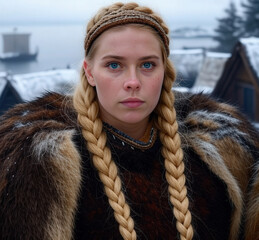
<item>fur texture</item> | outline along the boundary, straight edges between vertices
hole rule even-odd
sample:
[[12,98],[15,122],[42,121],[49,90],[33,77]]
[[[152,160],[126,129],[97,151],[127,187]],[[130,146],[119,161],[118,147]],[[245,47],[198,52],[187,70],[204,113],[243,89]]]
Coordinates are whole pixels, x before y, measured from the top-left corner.
[[[98,175],[92,170],[92,165],[76,122],[76,115],[72,106],[71,99],[57,94],[49,94],[44,97],[35,101],[17,106],[8,112],[1,118],[0,133],[0,239],[70,239],[74,237],[79,239],[80,232],[78,227],[74,228],[75,224],[80,225],[78,212],[86,198],[88,207],[87,219],[89,219],[99,213],[104,216],[109,208],[105,198],[97,192],[102,192],[102,186],[98,180]],[[213,197],[224,204],[224,197],[217,194],[218,189],[225,189],[228,200],[232,206],[229,235],[229,239],[235,240],[240,239],[252,240],[259,239],[259,139],[258,134],[248,121],[234,108],[228,105],[216,102],[202,95],[184,95],[176,93],[176,107],[180,133],[185,154],[187,185],[189,189],[191,210],[197,235],[208,230],[202,230],[200,219],[206,219],[209,211],[217,211],[210,208],[218,206],[209,206],[204,200],[213,203]],[[166,193],[166,187],[163,182],[152,182],[151,176],[155,175],[155,179],[160,179],[159,174],[163,173],[163,161],[157,162],[155,169],[161,169],[157,172],[152,170],[151,160],[139,161],[141,151],[133,153],[132,146],[125,150],[125,143],[113,150],[119,158],[117,160],[125,187],[129,189],[126,193],[130,203],[136,211],[147,211],[152,208],[152,218],[147,213],[144,223],[138,219],[139,215],[135,216],[139,235],[143,238],[154,239],[156,230],[164,229],[165,234],[176,234],[175,229],[168,231],[171,225],[169,218],[173,219],[172,215],[162,218],[156,204],[159,200],[161,206],[172,214],[166,194],[156,195],[149,186],[157,184],[161,185]],[[104,235],[98,238],[98,234],[104,234],[100,229],[105,226],[105,221],[110,222],[108,226],[117,225],[111,217],[90,228],[96,228],[95,239],[102,239]],[[140,193],[135,191],[143,185],[143,192],[142,201],[148,201],[142,206],[136,206]],[[164,226],[157,225],[160,220],[162,224],[166,218],[170,222]],[[152,219],[156,213],[159,220],[152,225]],[[150,231],[150,236],[141,234],[141,231]],[[213,186],[216,182],[221,185],[213,190]],[[153,201],[144,198],[148,195],[152,196]],[[109,141],[118,141],[111,135]],[[84,197],[88,192],[92,194]],[[157,151],[160,148],[157,142]],[[145,174],[139,175],[143,170]],[[108,240],[110,235],[105,235]],[[122,158],[126,160],[121,162]],[[104,211],[101,206],[105,207]]]
[[[187,116],[182,119],[182,130],[184,139],[186,144],[191,146],[204,162],[206,162],[211,170],[226,183],[229,195],[233,203],[234,209],[232,213],[230,239],[238,239],[239,231],[244,231],[244,237],[246,240],[259,239],[259,213],[258,209],[259,205],[258,182],[259,174],[254,172],[258,169],[259,159],[259,142],[258,133],[245,118],[233,107],[224,103],[218,103],[203,95],[197,95],[186,97],[179,95],[177,99],[178,103],[176,103],[179,107],[186,106],[182,109],[178,110],[184,114],[179,114],[180,117]],[[244,214],[246,215],[245,220],[241,221]],[[244,225],[240,228],[240,224]]]
[[81,178],[80,173],[80,157],[72,140],[75,131],[68,124],[64,124],[61,120],[62,116],[60,109],[60,99],[55,96],[50,96],[46,99],[33,103],[26,104],[26,109],[22,104],[4,116],[0,129],[0,146],[1,144],[0,157],[1,161],[0,166],[1,171],[0,178],[0,227],[0,239],[72,239],[73,222],[77,201]]

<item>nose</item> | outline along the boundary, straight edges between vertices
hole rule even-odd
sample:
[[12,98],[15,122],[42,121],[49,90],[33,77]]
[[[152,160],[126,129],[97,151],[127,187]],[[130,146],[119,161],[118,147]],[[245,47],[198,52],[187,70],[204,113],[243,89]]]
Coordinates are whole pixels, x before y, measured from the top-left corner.
[[126,81],[124,83],[124,89],[127,90],[131,90],[136,91],[134,90],[139,90],[141,86],[141,83],[139,77],[138,78],[137,73],[135,69],[131,69],[128,74],[128,76],[126,76]]

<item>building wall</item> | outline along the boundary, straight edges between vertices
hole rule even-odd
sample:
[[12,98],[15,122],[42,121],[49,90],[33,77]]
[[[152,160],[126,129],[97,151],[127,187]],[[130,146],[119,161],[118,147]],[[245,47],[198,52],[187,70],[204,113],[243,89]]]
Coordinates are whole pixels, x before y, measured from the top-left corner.
[[259,88],[256,88],[255,91],[255,101],[256,105],[255,108],[256,106],[255,115],[255,121],[258,122],[259,122]]
[[238,70],[235,74],[235,89],[232,95],[232,97],[237,103],[240,107],[243,112],[253,121],[259,121],[259,90],[257,84],[255,84],[255,80],[251,74],[250,70],[248,69],[242,64]]
[[17,96],[10,87],[7,87],[5,90],[4,94],[1,96],[0,97],[0,116],[6,112],[7,110],[11,108],[15,105],[22,102],[22,101],[19,96]]

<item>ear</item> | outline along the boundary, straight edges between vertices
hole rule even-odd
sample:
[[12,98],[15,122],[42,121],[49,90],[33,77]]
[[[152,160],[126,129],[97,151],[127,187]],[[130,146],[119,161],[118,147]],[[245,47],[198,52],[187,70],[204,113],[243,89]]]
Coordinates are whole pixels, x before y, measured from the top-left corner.
[[94,87],[95,86],[95,82],[91,72],[91,70],[89,62],[88,62],[85,60],[84,59],[83,65],[86,76],[89,84]]

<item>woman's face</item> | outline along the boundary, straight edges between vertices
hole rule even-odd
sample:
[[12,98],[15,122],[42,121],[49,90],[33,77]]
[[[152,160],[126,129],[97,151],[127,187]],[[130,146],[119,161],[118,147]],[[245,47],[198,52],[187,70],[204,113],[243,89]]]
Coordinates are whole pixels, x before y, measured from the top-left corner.
[[160,43],[154,34],[149,31],[131,26],[126,26],[118,29],[110,29],[103,33],[96,41],[97,47],[94,56],[91,60],[84,61],[84,66],[89,84],[96,87],[97,94],[100,107],[100,111],[102,120],[119,129],[126,124],[137,124],[141,127],[148,123],[149,114],[153,111],[157,104],[159,99],[164,77],[164,68]]

